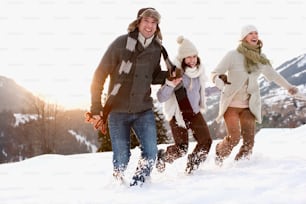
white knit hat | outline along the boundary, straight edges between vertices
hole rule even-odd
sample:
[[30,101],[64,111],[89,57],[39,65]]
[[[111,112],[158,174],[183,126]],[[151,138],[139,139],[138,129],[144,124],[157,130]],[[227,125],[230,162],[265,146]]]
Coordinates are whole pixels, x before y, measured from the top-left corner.
[[177,39],[177,43],[179,44],[177,58],[177,60],[181,63],[183,59],[189,56],[199,55],[198,54],[198,52],[196,48],[192,42],[182,36],[179,36]]
[[252,25],[247,25],[243,27],[242,28],[241,33],[240,40],[243,40],[250,32],[254,32],[254,31],[258,32],[256,27]]

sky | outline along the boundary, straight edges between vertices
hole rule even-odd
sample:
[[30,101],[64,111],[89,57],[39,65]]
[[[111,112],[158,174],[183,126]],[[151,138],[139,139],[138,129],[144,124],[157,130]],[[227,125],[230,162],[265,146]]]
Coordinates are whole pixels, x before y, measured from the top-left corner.
[[159,11],[162,17],[160,25],[163,36],[163,43],[172,59],[176,56],[177,48],[176,38],[181,35],[189,39],[197,46],[200,56],[208,74],[220,61],[227,51],[237,48],[241,27],[247,24],[254,24],[258,29],[260,38],[264,44],[263,51],[272,62],[273,66],[277,67],[285,61],[306,53],[306,13],[306,2],[302,0],[251,0],[197,0],[187,1],[179,0],[133,1],[129,0],[125,1],[95,0],[88,1],[80,0],[0,0],[0,75],[11,78],[20,85],[49,102],[54,102],[67,108],[83,108],[88,109],[90,105],[90,84],[94,72],[109,44],[118,36],[127,32],[127,25],[134,20],[139,9],[145,7],[154,7]]
[[[207,159],[193,174],[187,176],[184,172],[187,156],[182,157],[170,165],[166,165],[166,170],[162,173],[158,173],[154,167],[151,175],[151,179],[141,187],[137,186],[129,187],[128,184],[135,170],[140,152],[138,148],[132,150],[131,160],[125,174],[126,185],[115,182],[112,176],[111,152],[65,155],[46,154],[24,160],[19,162],[0,164],[0,204],[96,204],[100,203],[125,204],[145,203],[150,204],[162,203],[169,204],[201,204],[205,203],[214,204],[289,204],[306,204],[306,151],[305,147],[306,141],[305,133],[306,125],[291,129],[261,129],[256,136],[253,154],[250,160],[234,161],[235,155],[238,151],[240,144],[236,147],[221,167],[215,165],[214,160],[215,145],[220,140],[214,140]],[[195,145],[192,141],[189,148],[189,154]],[[158,148],[166,148],[165,143]]]

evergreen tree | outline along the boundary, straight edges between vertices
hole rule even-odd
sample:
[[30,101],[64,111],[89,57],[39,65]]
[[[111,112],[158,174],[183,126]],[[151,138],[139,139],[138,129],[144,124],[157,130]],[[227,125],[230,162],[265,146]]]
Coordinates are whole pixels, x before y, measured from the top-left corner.
[[98,131],[98,141],[100,144],[100,146],[97,151],[99,152],[103,152],[112,151],[111,141],[109,133],[109,130],[107,126],[107,131],[105,135],[100,132],[102,131]]
[[164,116],[155,105],[154,107],[154,111],[156,123],[157,129],[157,144],[167,144],[169,141],[169,139],[166,134],[167,133],[167,129],[165,127],[165,120]]

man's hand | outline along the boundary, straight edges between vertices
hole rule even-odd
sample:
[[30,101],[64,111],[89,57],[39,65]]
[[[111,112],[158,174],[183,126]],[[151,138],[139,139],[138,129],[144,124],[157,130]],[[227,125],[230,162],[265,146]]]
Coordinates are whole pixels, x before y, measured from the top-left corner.
[[168,78],[169,81],[176,80],[174,79],[182,78],[183,72],[180,68],[176,68],[175,71],[174,70]]
[[107,123],[103,121],[102,116],[100,115],[92,115],[92,113],[88,112],[86,112],[84,116],[85,116],[85,122],[89,123],[93,125],[94,129],[99,130],[105,135],[107,132]]

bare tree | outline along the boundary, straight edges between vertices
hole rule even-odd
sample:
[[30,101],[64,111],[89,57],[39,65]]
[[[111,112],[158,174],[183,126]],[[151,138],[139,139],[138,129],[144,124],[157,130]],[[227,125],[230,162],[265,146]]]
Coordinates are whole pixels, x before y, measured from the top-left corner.
[[35,99],[35,101],[33,104],[33,108],[37,116],[36,127],[34,127],[33,131],[34,137],[35,139],[33,140],[34,144],[35,154],[37,155],[39,154],[54,153],[56,136],[57,132],[57,115],[59,110],[57,105],[55,104],[48,103],[44,101],[39,99]]

